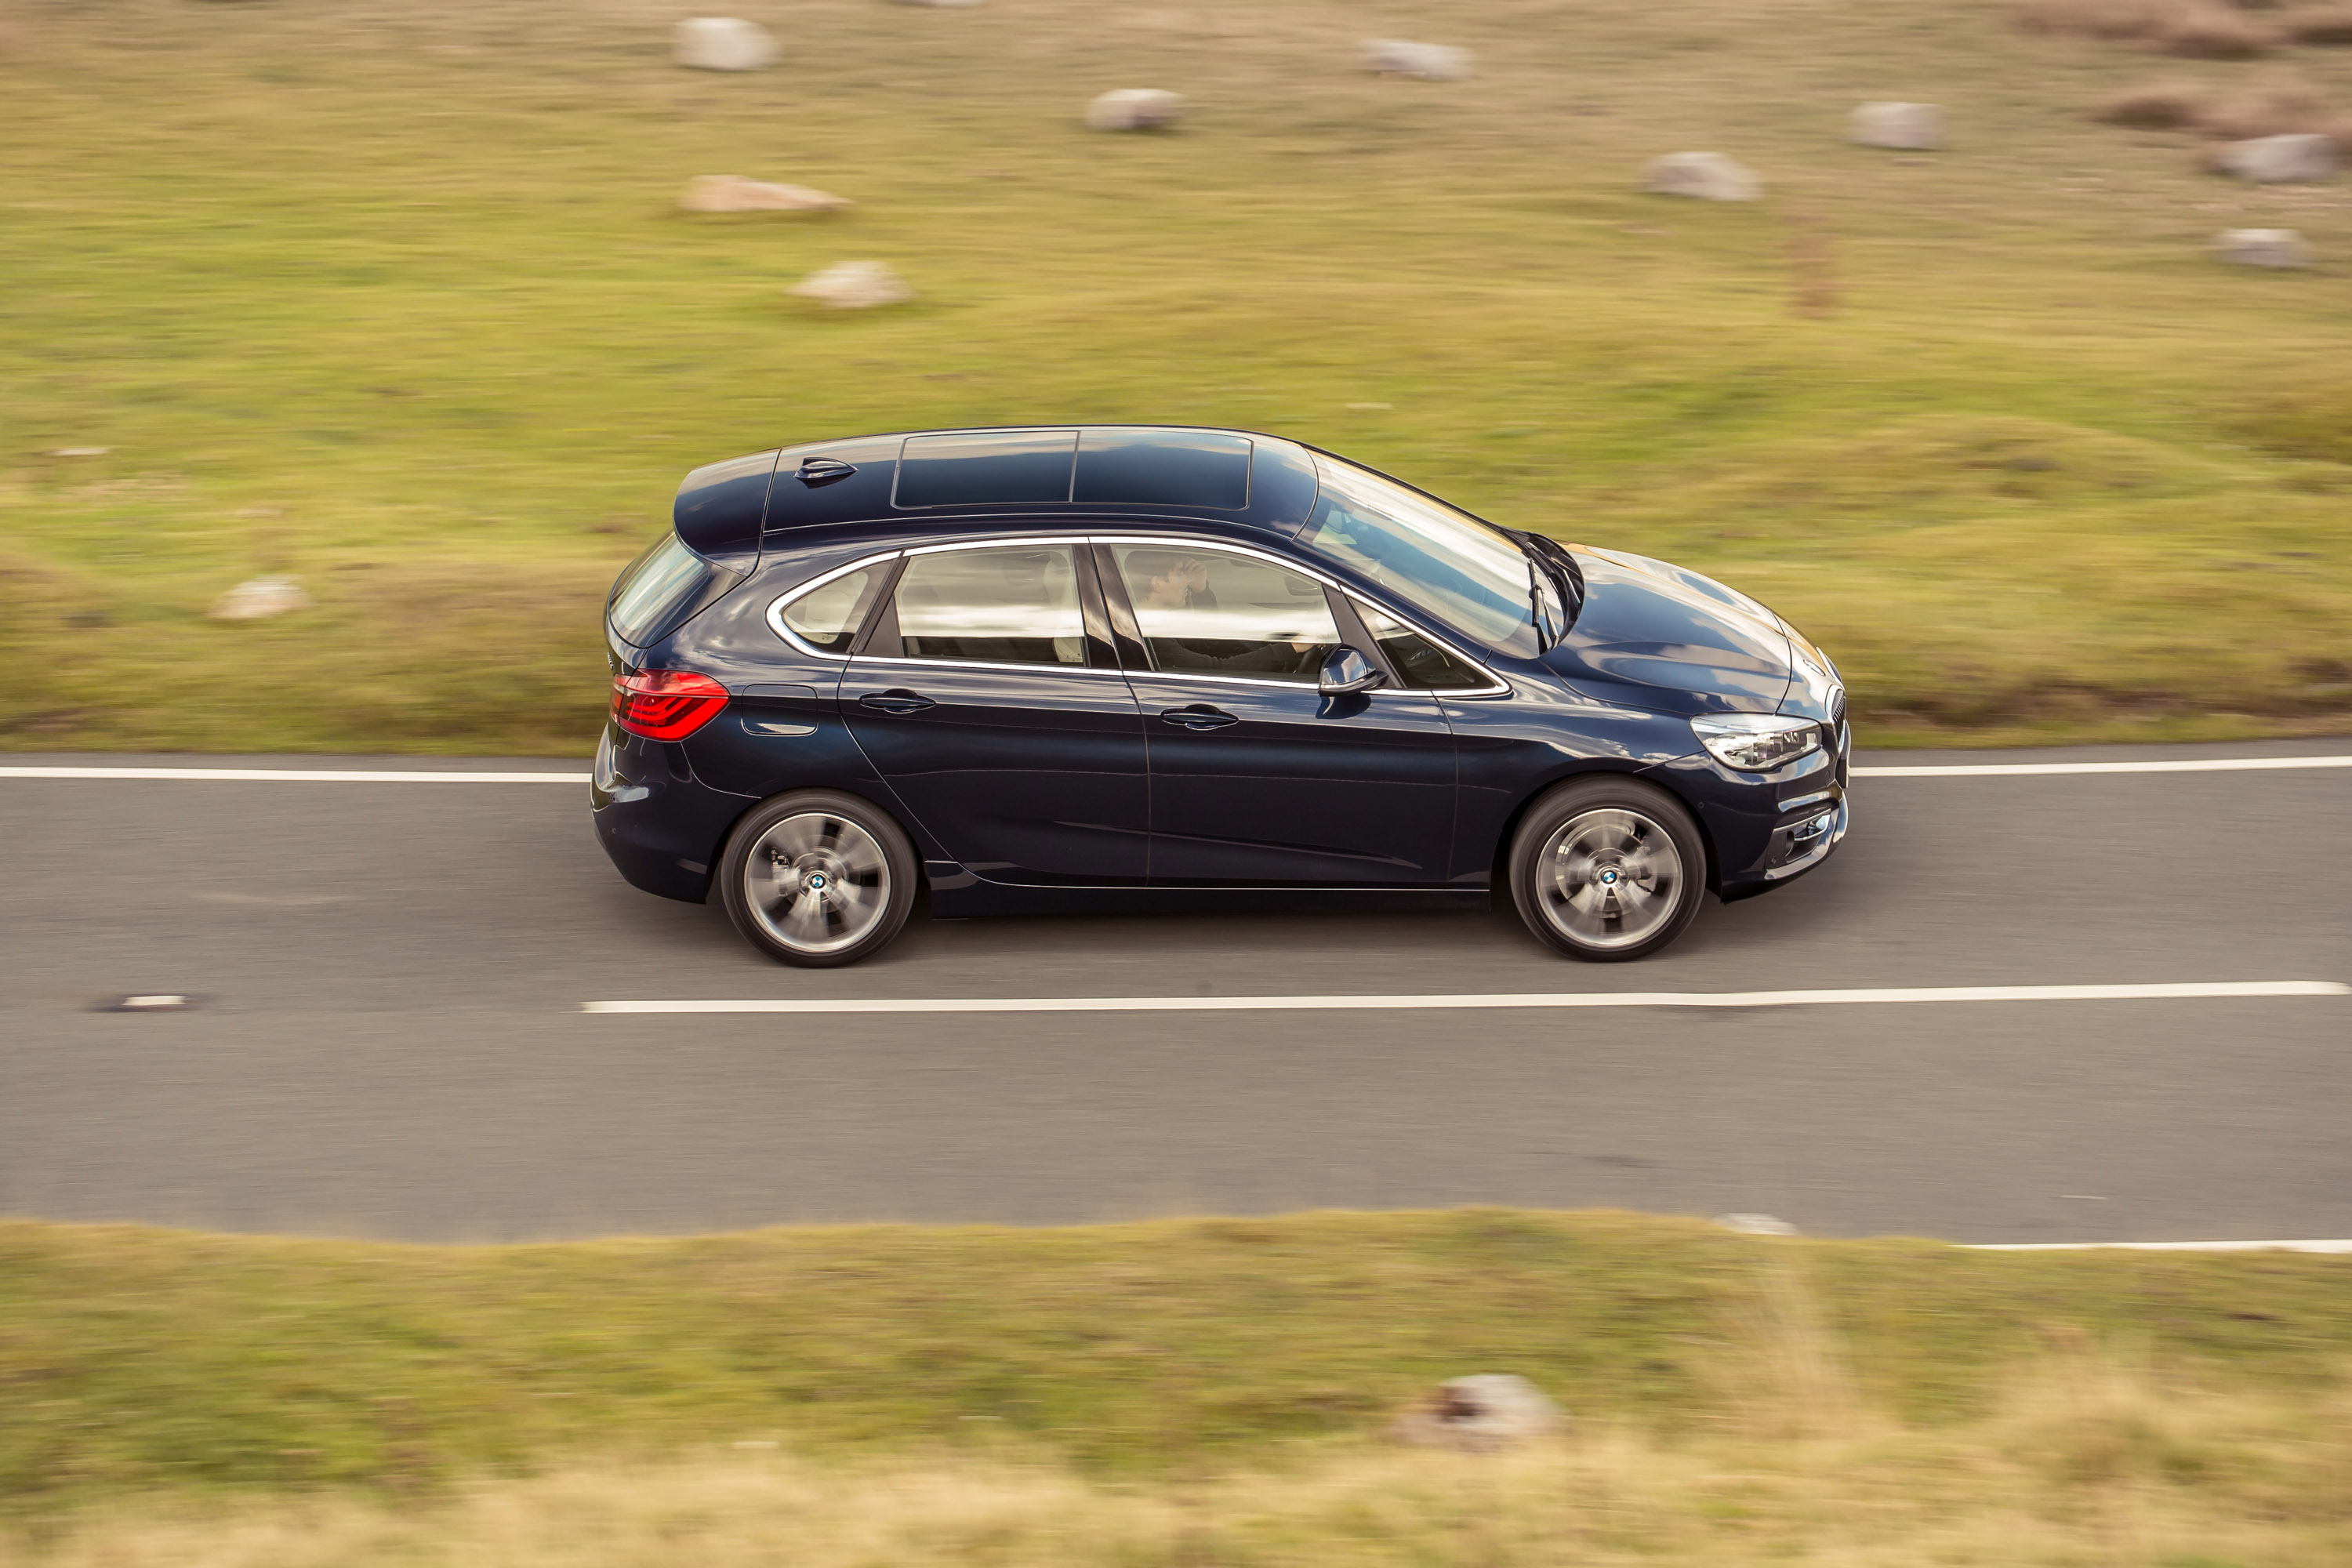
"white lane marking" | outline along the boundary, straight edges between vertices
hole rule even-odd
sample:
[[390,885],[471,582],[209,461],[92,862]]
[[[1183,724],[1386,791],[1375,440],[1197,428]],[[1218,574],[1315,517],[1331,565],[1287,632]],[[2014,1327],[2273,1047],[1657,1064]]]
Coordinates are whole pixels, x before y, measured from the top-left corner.
[[41,766],[0,766],[0,776],[66,779],[148,779],[248,782],[549,784],[585,786],[592,782],[589,773],[457,771],[453,772],[207,768]]
[[2013,1251],[2118,1249],[2161,1251],[2238,1252],[2272,1250],[2323,1254],[2352,1254],[2352,1239],[2304,1239],[2296,1240],[2150,1242],[2083,1242],[2024,1244],[1967,1244],[1970,1249]]
[[1732,1008],[1853,1004],[1947,1003],[2019,1001],[2090,1001],[2339,996],[2352,994],[2352,985],[2320,980],[2082,985],[2034,985],[1690,993],[1351,994],[1318,996],[1237,995],[908,999],[896,998],[590,1001],[581,1011],[602,1014],[877,1014],[1240,1011],[1680,1007]]
[[1863,777],[1966,777],[2098,773],[2178,773],[2352,767],[2352,755],[2252,758],[2215,758],[2164,761],[1909,765],[1854,765],[1851,774]]

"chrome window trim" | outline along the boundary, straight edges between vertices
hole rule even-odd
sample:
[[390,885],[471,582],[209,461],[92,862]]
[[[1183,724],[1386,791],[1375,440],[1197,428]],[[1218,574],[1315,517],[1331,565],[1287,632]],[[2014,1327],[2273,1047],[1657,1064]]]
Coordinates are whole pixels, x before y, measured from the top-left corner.
[[[1171,533],[1087,533],[967,539],[921,546],[898,547],[859,559],[785,591],[771,603],[766,617],[772,628],[795,650],[809,657],[847,663],[852,656],[816,649],[793,634],[782,620],[782,611],[803,596],[841,577],[899,558],[961,550],[1090,544],[1146,544],[1174,545],[1256,559],[1297,573],[1343,595],[1359,606],[1370,605],[1484,674],[1490,684],[1482,687],[1394,688],[1391,693],[1416,691],[1433,697],[1479,698],[1508,695],[1512,688],[1480,659],[1464,652],[1451,639],[1433,634],[1412,614],[1401,614],[1395,606],[1369,599],[1315,567],[1279,553],[1234,542]],[[1083,669],[1092,673],[1160,675],[1295,689],[1307,683],[1234,676],[1198,675],[1181,671],[1107,669],[1086,665],[1019,665],[866,655],[876,663],[920,663],[956,668],[1013,669]]]
[[1119,668],[1062,663],[1015,663],[902,656],[883,656],[865,654],[852,657],[851,662],[860,665],[919,665],[954,669],[986,669],[1029,672],[1043,670],[1110,677],[1124,679],[1127,672]]
[[[1256,677],[1220,675],[1185,671],[1144,670],[1126,672],[1131,679],[1160,679],[1209,682],[1262,687],[1276,689],[1314,693],[1318,692],[1318,683],[1310,679],[1289,681]],[[1427,689],[1382,686],[1363,693],[1369,697],[1434,697],[1442,693]]]
[[1015,548],[1046,546],[1072,546],[1090,542],[1083,535],[1055,535],[1051,536],[1028,536],[968,541],[907,548],[903,552],[909,557],[958,551],[994,548]]

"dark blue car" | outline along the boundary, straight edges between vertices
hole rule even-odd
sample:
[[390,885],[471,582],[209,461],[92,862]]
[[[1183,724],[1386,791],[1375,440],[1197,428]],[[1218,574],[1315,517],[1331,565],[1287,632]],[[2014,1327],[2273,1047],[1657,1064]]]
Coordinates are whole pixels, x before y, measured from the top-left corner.
[[622,574],[606,608],[614,694],[592,792],[597,835],[624,876],[646,891],[699,903],[715,889],[747,939],[787,963],[847,964],[889,943],[921,899],[937,917],[1085,910],[1484,906],[1506,889],[1531,931],[1567,955],[1601,960],[1643,957],[1685,930],[1706,890],[1729,900],[1769,889],[1822,864],[1845,833],[1849,725],[1833,663],[1772,610],[1706,577],[1656,561],[1496,527],[1402,482],[1297,442],[1252,433],[1188,428],[1091,426],[950,431],[831,441],[712,464],[688,476],[671,531]]

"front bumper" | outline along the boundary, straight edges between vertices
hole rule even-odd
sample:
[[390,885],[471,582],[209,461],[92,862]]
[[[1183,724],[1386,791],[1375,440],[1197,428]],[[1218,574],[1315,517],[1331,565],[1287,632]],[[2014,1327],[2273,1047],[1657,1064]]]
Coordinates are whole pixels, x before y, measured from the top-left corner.
[[1851,830],[1852,810],[1847,790],[1851,732],[1841,723],[1838,744],[1770,773],[1745,773],[1724,766],[1704,752],[1660,766],[1661,779],[1693,807],[1712,844],[1715,891],[1727,902],[1759,894],[1800,878],[1825,862]]

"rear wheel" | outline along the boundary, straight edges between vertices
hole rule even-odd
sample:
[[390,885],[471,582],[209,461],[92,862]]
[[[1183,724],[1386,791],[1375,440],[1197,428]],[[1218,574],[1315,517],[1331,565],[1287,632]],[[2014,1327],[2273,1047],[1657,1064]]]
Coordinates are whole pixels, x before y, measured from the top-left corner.
[[1561,785],[1530,807],[1515,836],[1509,858],[1510,887],[1518,914],[1536,935],[1570,956],[1601,962],[1638,959],[1670,944],[1693,921],[1706,885],[1704,844],[1688,812],[1666,792],[1631,778],[1594,777]]
[[904,833],[887,815],[853,795],[813,791],[780,796],[757,807],[740,822],[720,861],[719,879],[725,908],[736,926],[752,944],[784,963],[809,967],[840,966],[866,958],[897,937],[912,908],[918,882],[915,851]]

